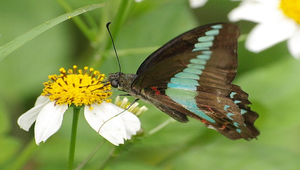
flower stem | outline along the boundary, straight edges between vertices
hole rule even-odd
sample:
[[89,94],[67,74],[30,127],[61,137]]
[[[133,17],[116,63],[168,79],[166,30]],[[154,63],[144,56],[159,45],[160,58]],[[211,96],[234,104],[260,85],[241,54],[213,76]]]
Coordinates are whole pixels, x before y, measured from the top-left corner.
[[69,154],[69,163],[68,161],[69,169],[71,170],[73,169],[74,163],[75,150],[76,140],[77,129],[79,113],[80,111],[80,107],[73,107],[73,118],[72,127],[70,143]]
[[74,169],[76,170],[80,170],[84,167],[86,163],[88,163],[99,150],[103,145],[106,141],[107,140],[103,140],[90,154],[89,156],[88,154],[88,157]]
[[17,169],[15,170],[20,169],[24,168],[24,167],[34,155],[40,147],[37,147],[37,146],[34,140],[31,140],[27,145],[23,151],[16,157],[14,163],[8,165],[8,167],[2,169],[10,169],[12,170]]
[[114,146],[111,151],[109,156],[99,168],[99,170],[101,170],[105,168],[116,156],[116,147]]
[[[78,16],[79,17],[75,17],[71,19],[74,21],[74,22],[86,37],[88,39],[92,42],[93,42],[95,38],[95,34],[94,36],[91,28],[90,30],[89,27],[85,23],[82,18]],[[65,0],[57,0],[57,1],[61,6],[61,7],[65,9],[65,11],[69,12],[70,11],[74,11],[74,9],[72,9],[71,5]],[[92,25],[94,24],[89,23]],[[88,17],[88,15],[85,16]]]
[[170,123],[173,122],[177,122],[172,118],[167,119],[165,122],[164,122],[156,127],[149,131],[148,134],[149,136],[152,135],[162,129]]

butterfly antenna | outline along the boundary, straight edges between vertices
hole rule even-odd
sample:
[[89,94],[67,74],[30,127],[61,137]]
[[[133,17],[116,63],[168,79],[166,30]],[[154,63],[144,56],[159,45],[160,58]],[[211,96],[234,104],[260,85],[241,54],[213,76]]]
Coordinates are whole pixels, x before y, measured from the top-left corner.
[[119,72],[121,72],[121,67],[120,62],[116,49],[115,45],[111,32],[109,28],[109,26],[111,23],[112,22],[108,22],[106,25],[106,27],[109,33],[112,43],[114,50],[117,60],[119,68]]

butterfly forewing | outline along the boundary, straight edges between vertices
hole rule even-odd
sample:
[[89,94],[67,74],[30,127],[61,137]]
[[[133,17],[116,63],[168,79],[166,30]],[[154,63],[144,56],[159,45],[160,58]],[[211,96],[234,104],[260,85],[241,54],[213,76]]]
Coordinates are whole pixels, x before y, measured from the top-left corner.
[[[206,36],[207,31],[213,30],[211,26],[217,25],[215,24],[210,24],[208,25],[202,26],[194,29],[182,34],[170,41],[159,49],[150,55],[141,65],[137,71],[138,75],[143,72],[148,68],[153,66],[161,61],[171,57],[173,57],[177,55],[190,53],[194,49],[194,45],[199,42],[199,40],[198,42],[199,37],[203,37]],[[233,36],[232,39],[236,38],[238,36],[239,32],[236,26],[231,24],[223,23],[219,23],[226,27],[227,31],[226,31],[229,35],[227,36]],[[235,63],[235,69],[238,65]],[[237,62],[235,58],[235,61],[231,61],[231,62]],[[236,48],[236,43],[235,46]]]

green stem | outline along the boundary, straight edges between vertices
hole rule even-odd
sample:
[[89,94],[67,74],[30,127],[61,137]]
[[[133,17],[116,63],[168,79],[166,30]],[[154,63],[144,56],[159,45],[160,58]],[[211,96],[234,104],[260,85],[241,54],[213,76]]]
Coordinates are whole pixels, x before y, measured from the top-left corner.
[[161,124],[154,128],[148,132],[148,136],[152,135],[157,132],[159,131],[169,124],[173,122],[177,122],[172,118],[170,118],[168,119]]
[[[135,54],[142,55],[148,55],[159,48],[159,46],[155,47],[147,47],[135,48],[119,49],[118,50],[118,54],[120,57],[128,55],[137,55]],[[114,51],[110,49],[109,54],[111,56],[115,55]]]
[[37,146],[34,140],[35,139],[32,139],[23,150],[17,157],[16,155],[16,160],[12,164],[5,168],[3,169],[7,169],[14,170],[25,168],[24,167],[29,161],[40,147]]
[[69,161],[68,166],[69,164],[69,169],[72,170],[74,165],[75,148],[76,142],[76,138],[77,130],[78,120],[80,109],[80,107],[73,107],[73,118],[72,127],[70,143],[69,154]]
[[[72,19],[77,26],[82,32],[86,37],[88,40],[92,42],[95,41],[95,36],[91,30],[79,15],[78,17],[76,17],[72,18]],[[67,12],[74,11],[74,10],[69,3],[65,0],[57,0],[57,1]]]
[[[117,11],[118,11],[113,21],[112,20],[111,30],[111,34],[112,34],[114,38],[116,38],[119,31],[122,27],[125,22],[128,18],[130,13],[132,10],[134,2],[134,0],[121,0],[120,3]],[[100,49],[95,52],[95,55],[97,55],[94,59],[90,65],[93,67],[98,67],[106,60],[108,53],[107,55],[108,50],[112,48],[112,43],[108,35],[108,33],[101,35],[101,38],[104,40],[100,43],[97,45],[99,46],[94,48],[98,49]],[[101,54],[100,58],[98,55]],[[106,32],[102,32],[100,33],[104,33]]]
[[79,170],[83,168],[93,157],[99,150],[103,145],[106,141],[107,140],[103,140],[90,154],[91,155],[87,155],[89,156],[81,163],[75,168],[75,170]]
[[[186,154],[186,152],[196,147],[202,146],[206,146],[216,140],[217,137],[208,130],[205,130],[205,132],[193,137],[193,138],[181,145],[175,148],[174,151],[169,153],[169,156],[167,156],[159,162],[156,165],[156,166],[161,167],[165,167],[169,165],[176,160]],[[204,139],[206,140],[203,140]]]
[[106,159],[100,167],[99,170],[101,170],[105,168],[116,156],[116,147],[114,146],[110,153],[109,157]]
[[111,30],[112,34],[112,35],[117,36],[118,33],[122,26],[128,18],[131,11],[132,11],[134,0],[125,0],[121,1],[119,6],[118,11],[113,22],[114,22],[114,28],[113,26]]

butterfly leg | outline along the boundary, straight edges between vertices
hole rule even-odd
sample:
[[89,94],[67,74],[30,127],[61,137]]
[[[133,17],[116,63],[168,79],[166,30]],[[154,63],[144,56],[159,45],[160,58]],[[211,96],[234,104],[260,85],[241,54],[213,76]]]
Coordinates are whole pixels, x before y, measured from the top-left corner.
[[128,109],[139,100],[137,97],[126,109],[126,110],[130,110]]
[[129,94],[118,94],[118,96],[132,96]]

